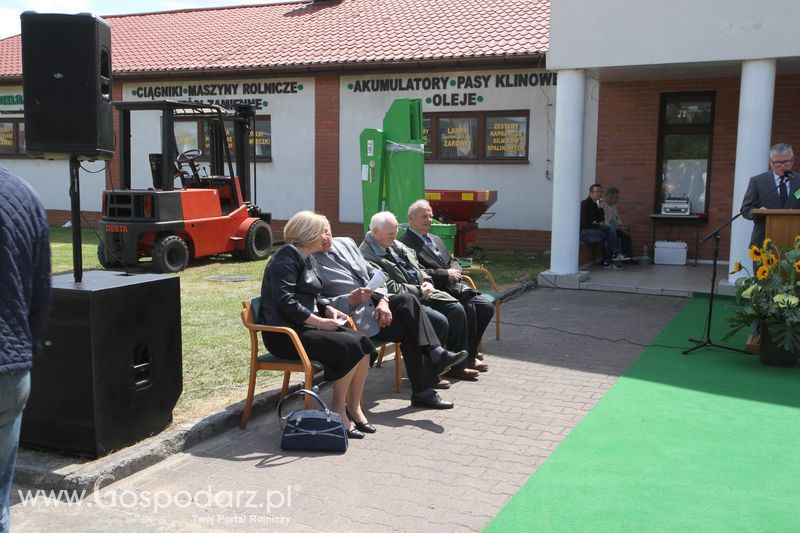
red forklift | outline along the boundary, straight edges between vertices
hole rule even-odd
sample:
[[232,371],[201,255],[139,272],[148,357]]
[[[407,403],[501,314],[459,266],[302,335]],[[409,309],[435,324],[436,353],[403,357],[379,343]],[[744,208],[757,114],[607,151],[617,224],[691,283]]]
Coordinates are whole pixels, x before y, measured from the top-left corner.
[[[167,101],[114,102],[120,113],[121,144],[120,149],[121,189],[103,191],[101,227],[103,234],[98,246],[98,259],[105,269],[134,266],[143,257],[151,257],[156,271],[167,273],[179,272],[185,268],[190,260],[222,254],[231,254],[238,259],[251,260],[267,259],[272,248],[271,213],[264,213],[250,202],[250,147],[247,134],[253,130],[254,110],[250,105],[237,105],[234,113],[215,104]],[[161,111],[161,153],[148,154],[153,188],[131,189],[131,111]],[[195,148],[178,153],[174,127],[176,119],[202,120],[206,124],[207,168],[197,165],[204,152]],[[236,172],[233,165],[225,122],[232,122]]]

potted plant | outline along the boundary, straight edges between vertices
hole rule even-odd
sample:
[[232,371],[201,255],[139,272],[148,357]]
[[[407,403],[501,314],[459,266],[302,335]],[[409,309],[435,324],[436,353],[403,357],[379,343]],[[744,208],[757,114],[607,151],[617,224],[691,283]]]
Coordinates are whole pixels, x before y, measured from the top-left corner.
[[737,261],[731,274],[744,270],[749,275],[736,280],[736,301],[740,306],[728,320],[734,328],[723,338],[727,339],[743,328],[750,326],[756,321],[760,326],[761,345],[760,350],[761,363],[776,366],[792,366],[796,364],[800,345],[800,234],[795,239],[794,246],[779,249],[770,239],[766,239],[761,247],[754,245],[749,249],[749,254],[755,265],[756,271],[754,276]]

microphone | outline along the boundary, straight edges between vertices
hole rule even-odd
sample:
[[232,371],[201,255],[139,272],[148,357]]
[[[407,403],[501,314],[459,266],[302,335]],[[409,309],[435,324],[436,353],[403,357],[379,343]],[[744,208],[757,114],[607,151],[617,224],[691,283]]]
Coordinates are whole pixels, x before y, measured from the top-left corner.
[[782,177],[784,181],[788,181],[794,178],[794,175],[792,171],[788,170],[787,170],[783,173]]

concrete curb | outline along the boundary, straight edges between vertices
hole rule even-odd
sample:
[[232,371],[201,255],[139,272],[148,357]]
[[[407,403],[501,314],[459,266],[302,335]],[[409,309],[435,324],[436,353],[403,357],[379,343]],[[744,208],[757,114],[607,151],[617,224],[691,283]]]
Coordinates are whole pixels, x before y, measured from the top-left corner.
[[[83,459],[52,453],[20,449],[14,475],[14,483],[20,486],[33,488],[37,490],[78,490],[90,494],[97,489],[129,476],[193,446],[230,428],[238,427],[244,407],[244,400],[198,420],[189,422],[101,458],[94,460]],[[255,417],[271,412],[276,408],[280,389],[257,394],[254,398],[250,419],[250,424]],[[289,387],[289,393],[300,388],[300,384]]]

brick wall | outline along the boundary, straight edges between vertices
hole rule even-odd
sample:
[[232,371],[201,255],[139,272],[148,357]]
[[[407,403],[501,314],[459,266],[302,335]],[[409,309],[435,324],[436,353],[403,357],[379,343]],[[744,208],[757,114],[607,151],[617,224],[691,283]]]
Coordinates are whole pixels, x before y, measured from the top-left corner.
[[[47,210],[48,222],[49,226],[62,226],[67,222],[71,220],[71,212],[67,210]],[[98,229],[99,227],[98,223],[101,215],[99,212],[87,211],[81,211],[81,227],[84,229]]]
[[327,216],[332,223],[338,221],[339,207],[339,96],[340,87],[338,76],[320,76],[315,79],[315,202],[314,209],[318,212]]
[[[711,171],[709,175],[709,187],[706,201],[709,218],[701,227],[701,237],[722,224],[731,216],[738,115],[740,80],[736,79],[683,80],[601,84],[600,95],[596,174],[596,180],[605,186],[616,185],[621,191],[619,209],[624,220],[631,224],[633,230],[634,252],[638,254],[643,243],[649,243],[652,237],[649,216],[653,211],[656,188],[659,107],[661,94],[666,92],[711,91],[716,92]],[[800,88],[800,76],[780,76],[776,84],[772,142],[786,142],[800,147],[800,135],[796,127],[800,113],[800,102],[796,97]],[[674,227],[668,238],[684,240],[689,244],[689,253],[693,253],[694,228],[690,226]],[[722,236],[720,258],[727,259],[730,233],[727,229]],[[710,241],[700,248],[699,259],[712,259],[712,245]],[[659,227],[657,238],[667,238],[667,228]]]

